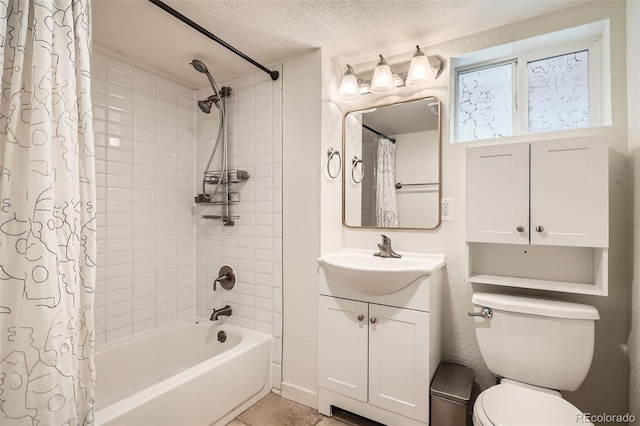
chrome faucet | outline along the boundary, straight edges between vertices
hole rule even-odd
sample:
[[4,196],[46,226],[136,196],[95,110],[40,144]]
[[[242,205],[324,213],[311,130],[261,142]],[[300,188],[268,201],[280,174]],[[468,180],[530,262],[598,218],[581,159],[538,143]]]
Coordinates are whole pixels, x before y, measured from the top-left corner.
[[231,306],[227,305],[222,308],[218,309],[214,309],[210,318],[211,321],[215,321],[219,319],[220,316],[231,316],[232,312]]
[[382,239],[382,243],[378,243],[379,252],[374,254],[374,256],[382,257],[387,258],[401,258],[401,255],[397,253],[393,250],[391,246],[391,242],[390,238],[386,236],[381,234]]

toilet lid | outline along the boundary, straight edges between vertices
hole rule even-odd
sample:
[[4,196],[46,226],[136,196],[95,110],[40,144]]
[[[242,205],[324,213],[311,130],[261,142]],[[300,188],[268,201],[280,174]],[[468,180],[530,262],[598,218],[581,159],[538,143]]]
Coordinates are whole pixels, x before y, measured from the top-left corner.
[[570,403],[559,396],[508,383],[504,383],[490,388],[482,393],[481,405],[484,413],[494,426],[538,426],[542,425],[549,426],[574,426],[578,423],[583,424],[591,424],[582,422],[582,412]]

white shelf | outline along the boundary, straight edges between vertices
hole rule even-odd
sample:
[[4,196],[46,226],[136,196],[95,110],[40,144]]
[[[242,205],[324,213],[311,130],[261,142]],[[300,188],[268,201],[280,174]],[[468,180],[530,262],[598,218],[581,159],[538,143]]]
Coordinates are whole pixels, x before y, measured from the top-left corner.
[[544,280],[516,277],[482,274],[473,274],[469,277],[468,281],[472,283],[487,284],[523,288],[554,291],[592,295],[602,295],[602,288],[597,287],[596,283],[579,283],[559,281]]
[[554,247],[544,247],[483,243],[467,243],[467,265],[466,280],[471,283],[485,284],[580,294],[608,296],[608,250],[604,248]]

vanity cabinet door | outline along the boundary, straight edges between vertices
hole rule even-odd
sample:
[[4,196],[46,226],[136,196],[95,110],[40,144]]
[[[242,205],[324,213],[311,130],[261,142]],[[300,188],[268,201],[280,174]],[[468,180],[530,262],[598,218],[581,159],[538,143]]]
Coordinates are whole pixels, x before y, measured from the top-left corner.
[[325,296],[319,296],[319,386],[324,388],[367,403],[367,362],[368,340],[368,303]]
[[529,144],[507,144],[468,148],[466,149],[466,239],[470,242],[529,244]]
[[583,137],[556,141],[538,141],[531,144],[531,244],[542,245],[593,247],[608,247],[608,144],[604,138],[592,137]]
[[369,404],[412,418],[421,422],[428,422],[429,404],[429,313],[373,304],[369,304]]

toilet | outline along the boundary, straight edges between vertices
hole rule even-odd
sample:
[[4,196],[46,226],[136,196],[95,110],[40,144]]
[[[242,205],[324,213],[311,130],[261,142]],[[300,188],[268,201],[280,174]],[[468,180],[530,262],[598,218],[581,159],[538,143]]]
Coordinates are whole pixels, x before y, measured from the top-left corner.
[[473,312],[476,335],[482,356],[490,371],[501,378],[501,383],[480,393],[473,407],[473,426],[491,426],[590,425],[583,413],[569,402],[563,399],[559,391],[575,391],[583,382],[590,368],[594,349],[595,321],[599,319],[599,313],[594,307],[587,305],[528,297],[486,293],[474,293],[471,300],[480,311]]

